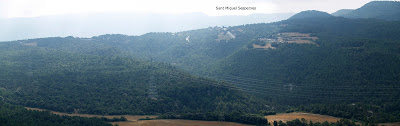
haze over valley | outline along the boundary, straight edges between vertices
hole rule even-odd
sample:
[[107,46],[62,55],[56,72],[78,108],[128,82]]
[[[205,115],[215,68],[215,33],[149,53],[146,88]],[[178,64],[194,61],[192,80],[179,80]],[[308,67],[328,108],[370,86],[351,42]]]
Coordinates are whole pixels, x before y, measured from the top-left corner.
[[[48,1],[40,0],[36,3],[16,1],[2,1],[6,9],[0,9],[0,55],[0,125],[74,125],[103,126],[116,125],[126,126],[149,125],[235,125],[314,126],[400,125],[400,1],[350,1],[344,5],[341,0],[321,2],[309,0],[299,1],[280,0],[260,1],[256,0],[244,2],[233,1],[193,1],[187,2],[176,0],[169,2],[154,1],[147,2],[132,2],[120,0],[115,2],[98,1],[96,5],[88,6],[93,2],[84,1],[75,7],[76,11],[66,11],[75,1],[68,2],[60,0],[65,6]],[[254,10],[231,10],[215,9],[219,6],[257,8]],[[169,11],[159,5],[153,10],[146,10],[152,2],[173,6]]]

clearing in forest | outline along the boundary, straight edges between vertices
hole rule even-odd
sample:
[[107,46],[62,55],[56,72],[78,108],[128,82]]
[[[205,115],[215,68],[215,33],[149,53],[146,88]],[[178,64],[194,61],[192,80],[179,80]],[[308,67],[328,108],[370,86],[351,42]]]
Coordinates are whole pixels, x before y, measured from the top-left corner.
[[33,42],[29,43],[21,43],[22,45],[27,46],[32,46],[37,47],[37,43],[36,42]]
[[218,39],[217,37],[216,41],[227,40],[225,41],[229,40],[234,39],[237,37],[234,35],[229,31],[225,32],[220,32],[218,35]]
[[264,46],[260,45],[254,43],[252,44],[253,48],[271,49],[275,49],[275,47],[272,47],[271,44],[274,43],[278,43],[276,44],[283,43],[288,43],[307,44],[314,44],[318,46],[320,46],[314,42],[319,38],[317,37],[311,37],[311,34],[309,33],[288,32],[286,32],[284,33],[279,33],[276,35],[271,36],[273,37],[267,38],[258,38],[258,42],[264,42],[265,44]]
[[[138,121],[136,120],[144,118],[148,117],[151,118],[155,118],[158,116],[150,115],[101,115],[85,114],[73,114],[57,112],[53,111],[49,111],[52,113],[58,115],[76,116],[83,117],[104,117],[109,119],[113,119],[114,117],[119,118],[123,116],[124,117],[129,121]],[[48,111],[48,110],[36,108],[25,107],[26,109],[31,110],[44,111]]]
[[290,43],[307,44],[317,44],[313,41],[315,41],[319,38],[317,37],[311,37],[311,34],[309,33],[305,33],[291,32],[288,32],[284,33],[279,33],[277,34],[278,38],[277,36],[278,41],[283,43],[285,42]]
[[265,116],[272,125],[274,121],[280,122],[279,121],[285,122],[303,118],[307,120],[308,122],[311,121],[314,123],[317,122],[321,122],[321,123],[326,121],[329,122],[336,122],[340,120],[341,118],[331,116],[315,114],[307,113],[280,113],[276,115],[271,115]]
[[268,49],[275,49],[275,47],[272,47],[271,44],[272,43],[268,43],[263,46],[259,45],[253,43],[253,45],[252,43],[253,48],[257,48]]

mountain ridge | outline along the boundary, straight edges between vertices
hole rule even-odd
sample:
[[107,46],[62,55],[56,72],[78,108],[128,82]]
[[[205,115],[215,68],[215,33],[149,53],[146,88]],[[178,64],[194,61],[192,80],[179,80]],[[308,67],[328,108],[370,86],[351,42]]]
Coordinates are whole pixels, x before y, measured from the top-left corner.
[[81,15],[44,16],[42,17],[24,18],[0,19],[0,25],[4,30],[0,30],[0,41],[8,41],[35,38],[39,38],[59,36],[66,37],[66,36],[85,37],[90,37],[105,34],[116,34],[139,35],[145,34],[151,32],[176,32],[188,30],[219,26],[232,26],[246,24],[269,22],[273,22],[286,19],[293,15],[293,13],[261,14],[260,13],[243,16],[209,16],[203,13],[172,14],[162,15],[164,14],[144,13],[101,13],[97,14]]
[[325,12],[314,10],[306,10],[308,11],[303,11],[296,14],[289,18],[289,20],[294,19],[300,19],[315,18],[329,18],[333,17],[333,16]]
[[397,15],[400,15],[400,2],[398,1],[372,1],[357,9],[356,9],[353,11],[346,14],[338,15],[340,16],[348,18],[373,18],[386,20],[393,21],[399,21],[400,19],[400,17]]
[[330,14],[334,16],[339,16],[347,14],[355,10],[356,9],[341,9],[333,13]]

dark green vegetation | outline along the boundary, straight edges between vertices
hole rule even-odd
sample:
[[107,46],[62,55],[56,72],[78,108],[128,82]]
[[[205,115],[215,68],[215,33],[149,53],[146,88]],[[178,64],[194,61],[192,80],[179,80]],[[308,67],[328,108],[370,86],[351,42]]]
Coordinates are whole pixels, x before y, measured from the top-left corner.
[[[114,122],[127,121],[127,119],[126,118],[122,116],[122,117],[119,118],[115,117],[111,119],[103,117],[99,118],[102,120],[108,122]],[[93,117],[96,118],[98,117]]]
[[[267,119],[262,116],[255,114],[249,114],[243,113],[239,111],[232,111],[234,112],[224,113],[213,113],[215,112],[203,114],[201,113],[186,113],[181,115],[177,115],[169,114],[160,115],[157,119],[182,119],[197,120],[218,121],[225,121],[236,122],[260,126],[269,126],[267,125],[274,126],[360,126],[353,121],[342,119],[338,121],[333,123],[325,122],[315,122],[309,121],[309,122],[303,118],[302,119],[298,119],[286,122],[279,121],[279,122],[274,121],[272,124],[269,124]],[[145,118],[147,119],[142,119],[145,120],[150,120],[150,118]],[[366,126],[369,123],[365,123]]]
[[328,18],[333,17],[333,16],[325,12],[318,11],[314,10],[307,10],[309,11],[304,11],[294,15],[295,16],[290,17],[289,20],[292,19],[292,20],[294,19],[298,19],[313,18]]
[[[295,19],[283,21],[275,24],[288,24],[280,29],[279,32],[294,32],[309,33],[320,38],[316,42],[319,46],[308,44],[300,44],[280,43],[276,49],[262,50],[258,49],[240,50],[220,62],[222,78],[238,86],[247,91],[257,93],[274,103],[278,102],[282,104],[294,106],[312,104],[316,103],[329,105],[333,103],[342,103],[341,112],[336,112],[331,109],[332,112],[315,112],[319,113],[360,120],[375,122],[400,121],[399,108],[394,106],[399,105],[400,75],[400,39],[398,35],[400,27],[400,22],[390,22],[371,19],[352,19],[328,17],[324,18],[313,18]],[[352,111],[351,103],[360,103],[375,109],[369,109],[365,108],[361,111]],[[265,24],[256,24],[255,27],[267,29]],[[369,113],[380,113],[367,119]]]
[[350,12],[344,13],[338,15],[336,16],[340,16],[348,18],[373,18],[386,20],[395,21],[400,21],[400,2],[396,1],[375,1],[368,3],[360,8],[357,9]]
[[354,123],[356,122],[352,122],[348,120],[341,119],[340,121],[334,123],[322,122],[324,123],[319,122],[313,123],[315,122],[309,121],[309,122],[303,118],[302,119],[298,119],[290,121],[289,121],[285,123],[281,121],[277,122],[275,121],[270,125],[277,126],[360,126],[357,124]]
[[[240,110],[244,113],[282,112],[303,111],[336,116],[371,123],[400,121],[400,84],[400,22],[371,19],[350,19],[332,16],[326,13],[314,11],[305,11],[288,20],[267,24],[254,24],[223,28],[216,27],[175,33],[149,33],[141,36],[105,35],[89,38],[46,38],[0,43],[0,90],[1,98],[9,103],[58,111],[100,114],[157,114],[174,113],[171,115],[188,115],[183,117],[191,119],[191,113],[196,113],[195,119],[208,119],[203,117],[208,114],[215,115],[213,119],[223,117],[232,110]],[[310,39],[314,44],[304,44],[279,42],[280,38],[285,37],[282,33],[291,34],[305,34],[319,39]],[[274,49],[253,48],[253,44],[265,45],[270,42]],[[232,117],[232,121],[244,121]]]
[[224,113],[211,112],[207,113],[185,113],[180,115],[168,114],[161,115],[157,118],[160,119],[182,119],[197,120],[216,121],[221,121],[236,122],[245,124],[258,125],[266,125],[268,124],[268,120],[263,116],[254,114],[242,113],[244,112],[236,111],[235,109],[235,111]]
[[[23,46],[18,43],[1,43],[1,64],[1,84],[4,100],[10,103],[31,107],[35,107],[62,112],[73,112],[97,114],[153,114],[169,112],[186,112],[197,111],[201,112],[216,111],[227,111],[230,109],[240,109],[249,112],[256,112],[263,107],[259,100],[250,95],[223,87],[218,86],[222,82],[218,82],[192,76],[166,64],[138,61],[123,55],[118,56],[110,55],[111,53],[94,52],[90,52],[90,48],[83,50],[84,53],[74,52],[65,52],[53,49]],[[105,49],[106,52],[113,49]]]
[[104,121],[98,118],[75,117],[67,116],[60,116],[53,114],[48,111],[36,111],[28,110],[20,106],[11,105],[3,102],[1,100],[0,105],[0,124],[3,126],[112,126],[111,124]]
[[350,13],[351,12],[355,10],[353,9],[342,9],[340,10],[339,10],[333,13],[330,14],[334,16],[339,16]]
[[[350,104],[352,105],[344,104],[316,104],[304,106],[299,107],[299,110],[309,112],[326,115],[331,115],[333,116],[345,118],[359,120],[364,120],[364,123],[385,122],[398,122],[400,116],[399,112],[400,108],[400,104],[398,103],[396,104],[385,104],[380,106],[364,104]],[[391,115],[387,113],[389,113],[394,113]]]

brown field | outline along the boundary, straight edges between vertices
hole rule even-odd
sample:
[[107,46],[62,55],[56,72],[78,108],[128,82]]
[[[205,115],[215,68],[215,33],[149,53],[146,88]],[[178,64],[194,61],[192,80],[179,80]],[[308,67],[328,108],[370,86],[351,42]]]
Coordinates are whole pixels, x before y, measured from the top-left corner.
[[315,114],[307,113],[280,113],[276,115],[271,115],[265,116],[271,124],[275,121],[279,122],[280,120],[284,122],[291,121],[296,119],[300,119],[303,118],[307,120],[307,121],[318,122],[326,122],[324,121],[331,122],[336,122],[340,120],[342,118],[339,118],[331,116]]
[[[119,118],[123,116],[129,121],[137,121],[139,119],[148,117],[150,118],[154,118],[158,116],[150,115],[100,115],[84,114],[71,114],[58,112],[50,111],[52,113],[58,115],[76,116],[85,117],[103,117],[111,119],[115,117]],[[45,111],[47,110],[36,108],[24,107],[29,110]]]
[[[103,117],[111,119],[115,117],[119,118],[123,116],[129,121],[117,122],[110,122],[114,125],[117,124],[120,126],[249,126],[251,125],[247,125],[238,123],[229,122],[209,121],[188,120],[173,119],[169,119],[151,120],[139,120],[138,122],[138,119],[149,117],[150,118],[155,118],[158,116],[151,115],[103,115],[81,114],[71,114],[58,112],[50,111],[50,112],[55,114],[58,115],[77,116],[84,117]],[[45,109],[44,109],[25,107],[25,108],[29,110],[46,111]]]
[[249,125],[242,124],[238,123],[228,122],[208,121],[189,120],[171,119],[162,119],[158,120],[145,120],[130,122],[118,122],[112,123],[113,125],[117,124],[120,126],[251,126]]
[[[275,121],[279,122],[280,120],[284,122],[290,121],[303,118],[307,120],[309,122],[310,120],[314,122],[321,122],[321,123],[326,121],[329,122],[336,122],[340,120],[341,118],[331,116],[323,115],[308,113],[280,113],[276,115],[271,115],[265,116],[268,120],[269,123],[273,124],[274,120]],[[379,123],[378,126],[383,126],[381,125],[388,126],[400,126],[400,122],[397,122],[393,123]],[[361,125],[360,123],[356,123],[356,124],[360,124]]]
[[281,37],[277,37],[279,38],[279,41],[284,42],[292,43],[305,44],[314,44],[318,45],[312,41],[315,41],[320,38],[316,37],[311,37],[311,34],[307,33],[290,32],[286,32],[288,33],[281,33],[277,34]]
[[293,37],[310,37],[310,34],[306,34],[297,32],[287,32],[285,33],[279,33],[278,35],[288,36]]
[[[148,117],[151,118],[156,118],[157,116],[151,115],[103,115],[81,114],[71,114],[51,111],[49,112],[59,115],[75,116],[86,117],[103,117],[111,119],[115,117],[119,118],[123,116],[129,121],[119,122],[112,122],[113,125],[117,124],[121,126],[251,126],[249,125],[243,124],[230,122],[208,121],[189,120],[171,119],[149,120],[137,120],[139,119]],[[335,122],[341,119],[341,118],[334,117],[325,115],[314,114],[308,113],[280,113],[276,115],[265,116],[271,124],[275,121],[281,121],[285,122],[303,118],[308,121],[319,122],[324,122],[326,121],[331,122]],[[380,126],[382,125],[387,126],[400,126],[400,121],[395,123],[383,123],[377,124]],[[24,107],[29,110],[45,111],[47,110],[41,109],[36,108]]]
[[291,38],[300,39],[310,39],[314,41],[318,39],[318,37],[293,37]]
[[379,123],[378,126],[383,126],[381,125],[388,126],[400,126],[400,122],[395,122],[397,123]]
[[304,44],[315,44],[315,43],[309,40],[295,40],[291,41],[286,41],[287,43],[291,43]]
[[257,45],[253,43],[253,45],[252,43],[253,48],[260,48],[267,49],[271,48],[271,49],[275,49],[275,47],[272,47],[271,44],[272,43],[265,44],[265,46],[263,46]]
[[30,46],[35,46],[36,48],[37,44],[36,42],[31,42],[33,43],[24,43],[21,45]]

